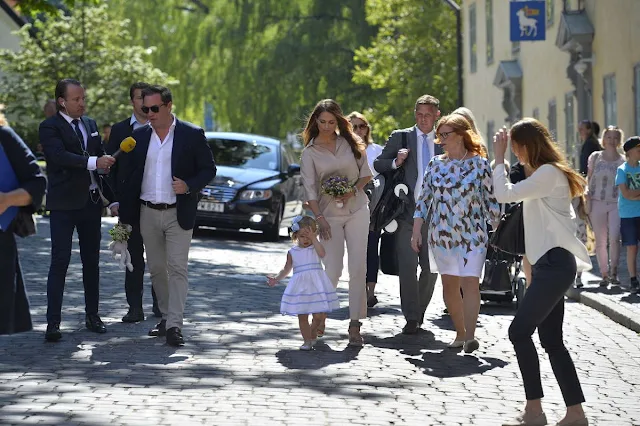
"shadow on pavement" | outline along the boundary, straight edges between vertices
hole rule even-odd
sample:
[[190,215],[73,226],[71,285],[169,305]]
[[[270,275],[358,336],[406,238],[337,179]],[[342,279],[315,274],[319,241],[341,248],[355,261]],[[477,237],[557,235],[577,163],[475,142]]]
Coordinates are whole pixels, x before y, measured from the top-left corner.
[[470,355],[462,356],[459,355],[460,351],[446,348],[439,351],[428,351],[423,354],[421,359],[409,359],[408,361],[415,366],[421,369],[425,375],[440,378],[462,377],[484,373],[497,367],[502,368],[508,365],[508,362],[497,358]]

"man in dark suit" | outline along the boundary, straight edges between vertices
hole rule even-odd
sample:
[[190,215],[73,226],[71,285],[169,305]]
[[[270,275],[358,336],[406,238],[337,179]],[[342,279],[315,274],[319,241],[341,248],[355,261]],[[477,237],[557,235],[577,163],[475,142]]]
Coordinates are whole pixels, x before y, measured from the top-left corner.
[[[130,223],[132,230],[128,243],[128,249],[131,255],[133,271],[126,270],[125,281],[125,289],[127,301],[129,308],[127,314],[122,318],[123,322],[131,323],[145,320],[142,304],[143,298],[143,281],[145,266],[143,245],[139,222]],[[121,142],[126,138],[132,136],[133,131],[148,125],[147,115],[142,110],[142,90],[150,86],[143,82],[137,82],[132,85],[129,92],[133,111],[130,117],[113,125],[109,141],[105,149],[108,154],[114,154],[119,148]],[[110,177],[117,200],[125,190],[123,186],[126,181],[125,172],[129,169],[128,164],[133,154],[121,152],[118,161],[111,169]],[[156,295],[152,287],[153,307],[154,316],[162,317],[158,307]],[[119,203],[115,203],[112,209],[112,215],[118,215]]]
[[170,90],[161,86],[152,86],[142,91],[143,101],[142,109],[148,116],[150,125],[134,131],[133,136],[137,143],[128,163],[125,181],[126,193],[120,197],[120,216],[123,223],[139,222],[145,248],[153,287],[156,292],[162,319],[149,334],[153,336],[166,336],[167,343],[173,346],[184,345],[182,331],[184,311],[188,286],[188,256],[195,220],[199,192],[215,177],[216,169],[212,153],[202,129],[190,123],[179,120],[172,114],[172,96]]
[[[422,95],[416,102],[414,112],[417,125],[392,132],[381,154],[374,162],[374,167],[380,174],[404,166],[405,182],[415,200],[421,191],[424,172],[432,157],[443,153],[442,148],[435,143],[434,123],[440,115],[438,98],[428,95]],[[423,243],[420,253],[416,254],[411,247],[411,239],[413,224],[413,209],[408,209],[399,217],[396,235],[396,251],[398,258],[401,306],[406,322],[403,334],[416,334],[423,322],[425,311],[432,297],[437,275],[430,272],[428,245]],[[422,229],[423,241],[427,241],[427,226]],[[419,262],[422,271],[418,280],[416,275]],[[407,141],[407,148],[402,147],[403,133]]]
[[47,165],[48,187],[46,209],[50,211],[51,249],[51,260],[47,285],[47,298],[48,299],[46,341],[58,341],[62,336],[60,331],[61,311],[66,276],[71,254],[73,231],[77,230],[82,262],[86,317],[85,322],[87,329],[97,333],[106,333],[106,328],[98,314],[99,296],[99,258],[101,234],[101,219],[103,207],[114,198],[110,188],[96,170],[101,169],[108,170],[115,162],[114,158],[104,153],[96,122],[85,116],[85,91],[79,80],[63,79],[57,85],[55,91],[57,113],[40,123],[39,140],[43,147]]

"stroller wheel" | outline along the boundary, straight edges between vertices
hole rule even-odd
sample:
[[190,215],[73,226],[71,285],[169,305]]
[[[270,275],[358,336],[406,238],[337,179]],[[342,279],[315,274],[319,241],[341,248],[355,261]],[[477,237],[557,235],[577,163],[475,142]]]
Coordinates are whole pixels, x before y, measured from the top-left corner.
[[520,278],[517,280],[516,289],[516,308],[518,308],[523,299],[525,295],[526,289],[526,279],[524,278]]

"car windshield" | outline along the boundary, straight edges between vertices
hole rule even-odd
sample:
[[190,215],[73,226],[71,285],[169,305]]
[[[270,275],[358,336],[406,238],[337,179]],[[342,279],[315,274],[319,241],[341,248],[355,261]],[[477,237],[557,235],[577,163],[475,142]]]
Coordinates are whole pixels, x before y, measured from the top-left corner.
[[278,166],[277,145],[263,144],[253,141],[221,139],[209,139],[209,143],[213,152],[214,158],[217,165],[245,168],[253,168],[269,170],[278,170]]

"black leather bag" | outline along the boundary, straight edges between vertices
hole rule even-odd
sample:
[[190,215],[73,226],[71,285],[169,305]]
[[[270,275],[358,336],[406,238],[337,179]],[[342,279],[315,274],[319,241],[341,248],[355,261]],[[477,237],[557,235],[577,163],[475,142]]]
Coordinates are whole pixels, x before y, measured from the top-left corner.
[[381,236],[380,249],[380,269],[384,274],[391,275],[399,275],[399,269],[396,248],[396,234],[384,232]]
[[483,280],[481,284],[481,290],[502,291],[506,292],[512,290],[511,283],[511,279],[509,269],[509,261],[496,250],[493,250],[488,256],[485,262],[485,270]]
[[524,225],[523,221],[522,202],[508,208],[508,209],[502,217],[498,226],[491,236],[489,244],[496,249],[514,255],[525,255]]
[[11,224],[12,231],[16,235],[23,238],[28,236],[35,235],[37,230],[35,222],[32,214],[29,208],[21,207],[18,212]]

